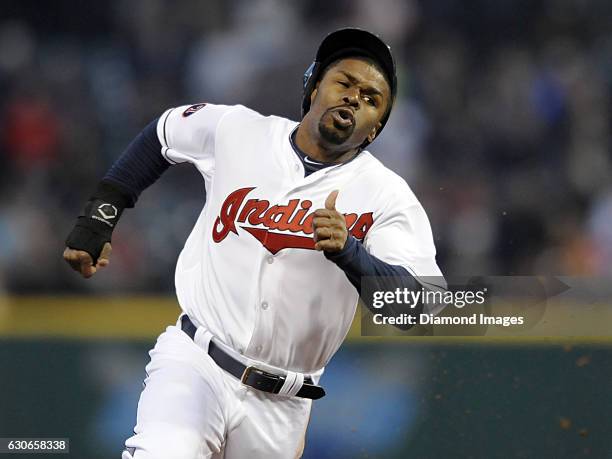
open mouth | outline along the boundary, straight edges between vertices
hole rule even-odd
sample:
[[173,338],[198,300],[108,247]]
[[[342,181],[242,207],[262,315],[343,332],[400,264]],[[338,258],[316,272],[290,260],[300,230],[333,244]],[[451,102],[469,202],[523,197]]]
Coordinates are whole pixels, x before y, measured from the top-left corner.
[[346,129],[354,124],[354,116],[352,110],[343,107],[332,110],[332,118],[334,119],[334,123],[338,128],[342,129]]

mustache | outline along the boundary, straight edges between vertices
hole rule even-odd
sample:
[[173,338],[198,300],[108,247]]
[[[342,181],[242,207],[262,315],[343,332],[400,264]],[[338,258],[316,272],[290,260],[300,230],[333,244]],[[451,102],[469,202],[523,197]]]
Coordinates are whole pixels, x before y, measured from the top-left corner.
[[328,108],[326,111],[331,111],[339,109],[344,109],[349,110],[354,116],[354,111],[352,107],[350,105],[342,104],[340,105]]

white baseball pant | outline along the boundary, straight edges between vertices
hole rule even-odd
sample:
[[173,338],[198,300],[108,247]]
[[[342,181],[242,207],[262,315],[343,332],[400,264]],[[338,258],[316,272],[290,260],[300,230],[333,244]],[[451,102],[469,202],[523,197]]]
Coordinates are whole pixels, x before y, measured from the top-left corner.
[[197,344],[181,330],[179,326],[168,326],[166,331],[160,335],[154,348],[150,352],[151,362],[146,366],[147,378],[138,404],[137,421],[133,436],[126,440],[122,459],[221,459],[296,458],[301,456],[304,446],[305,433],[309,419],[312,401],[308,399],[264,393],[244,385],[237,379],[219,367],[207,353],[208,341],[199,340]]

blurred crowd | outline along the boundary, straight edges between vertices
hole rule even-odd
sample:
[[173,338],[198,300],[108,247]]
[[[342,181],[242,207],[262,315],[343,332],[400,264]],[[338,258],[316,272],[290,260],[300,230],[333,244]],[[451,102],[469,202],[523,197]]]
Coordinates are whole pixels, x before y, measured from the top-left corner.
[[349,24],[379,33],[391,46],[398,62],[399,95],[389,124],[370,150],[393,170],[404,176],[421,201],[431,220],[441,268],[447,274],[606,276],[612,274],[612,158],[611,146],[612,70],[612,3],[608,0],[376,0],[307,1],[257,0],[202,1],[122,0],[104,2],[4,0],[0,10],[0,289],[10,293],[84,292],[172,292],[175,260],[205,200],[203,181],[190,165],[173,166],[155,185],[143,193],[135,209],[127,210],[115,232],[110,267],[94,280],[82,281],[61,259],[65,237],[94,186],[135,135],[168,107],[201,102],[243,104],[263,113],[298,118],[301,99],[301,77],[325,33]]

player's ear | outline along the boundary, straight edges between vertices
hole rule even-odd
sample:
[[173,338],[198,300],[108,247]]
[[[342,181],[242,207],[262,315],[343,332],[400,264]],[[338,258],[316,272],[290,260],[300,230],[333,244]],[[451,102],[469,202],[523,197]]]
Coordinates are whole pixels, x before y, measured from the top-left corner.
[[318,82],[317,85],[313,90],[311,93],[310,98],[310,104],[312,105],[316,97],[316,95],[318,92]]
[[380,123],[379,121],[372,129],[367,137],[368,143],[374,142],[373,141],[382,125],[381,121]]
[[318,80],[315,85],[315,86],[310,95],[310,105],[311,103],[311,106],[316,98],[317,93],[318,95],[318,89],[320,82],[320,80]]

